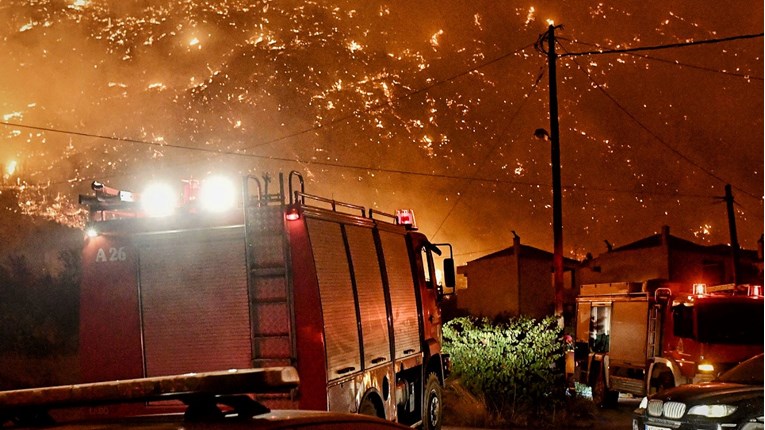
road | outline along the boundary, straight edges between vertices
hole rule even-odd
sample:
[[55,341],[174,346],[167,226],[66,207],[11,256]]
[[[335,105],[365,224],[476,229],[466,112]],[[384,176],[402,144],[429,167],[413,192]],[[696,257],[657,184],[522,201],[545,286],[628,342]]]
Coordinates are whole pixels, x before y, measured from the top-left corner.
[[[616,409],[599,409],[593,423],[570,423],[566,426],[556,427],[555,430],[581,430],[585,428],[588,430],[631,430],[631,415],[633,410],[638,406],[640,399],[628,398],[621,397]],[[483,428],[467,427],[444,426],[442,430],[488,430]]]
[[[632,411],[638,407],[641,398],[620,398],[617,408],[613,409],[602,409],[598,411],[599,413],[592,428],[598,430],[606,430],[610,429],[617,430],[632,430],[631,423]],[[573,429],[574,427],[565,427]]]

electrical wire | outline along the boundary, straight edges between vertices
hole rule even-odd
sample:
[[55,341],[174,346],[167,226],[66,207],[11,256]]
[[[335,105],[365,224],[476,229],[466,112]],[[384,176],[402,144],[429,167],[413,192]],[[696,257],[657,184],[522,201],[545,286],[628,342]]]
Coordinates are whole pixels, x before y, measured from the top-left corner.
[[[443,84],[451,82],[528,49],[532,44],[528,45],[504,54],[448,77],[434,82],[428,85],[397,97],[368,106],[363,109],[356,110],[349,114],[335,118],[325,123],[284,135],[267,141],[257,143],[244,148],[250,149],[290,139],[305,134],[325,129],[352,118],[357,117],[389,107],[395,103],[423,93]],[[207,148],[193,147],[162,142],[154,142],[131,138],[127,138],[84,132],[57,129],[53,128],[0,121],[0,125],[79,136],[98,139],[104,139],[121,142],[142,144],[155,146],[181,149],[226,155],[245,156],[254,156],[251,154],[244,153],[239,150],[229,151]]]
[[[485,183],[507,183],[516,185],[539,186],[549,186],[549,184],[477,177],[426,173],[364,166],[356,166],[339,163],[334,163],[252,154],[236,150],[227,150],[181,145],[164,142],[155,142],[131,138],[104,135],[1,121],[0,125],[99,139],[156,146],[217,154],[306,164],[408,175],[458,180],[478,181]],[[439,85],[453,81],[518,53],[534,45],[533,43],[499,56],[456,74],[400,96],[356,111],[350,114],[336,118],[326,123],[302,130],[251,146],[249,148],[266,145],[332,126],[345,120],[385,108],[399,101],[425,92]],[[664,49],[737,40],[763,36],[761,34],[737,36],[725,38],[683,43],[623,49],[601,50],[575,53],[567,52],[560,54],[561,57],[617,53],[629,53],[635,51]],[[657,135],[641,123],[587,74],[588,79],[615,104],[640,126],[678,156],[719,180],[724,180],[696,163],[666,143]],[[625,193],[637,193],[633,190],[625,190],[563,185],[563,189]],[[710,196],[680,193],[638,192],[638,194],[663,195],[682,197],[693,197],[704,198]],[[761,198],[737,187],[741,191],[761,201]],[[516,117],[520,110],[517,110],[510,122]],[[579,70],[584,70],[577,62]],[[534,87],[540,82],[538,77]]]
[[[507,131],[518,116],[524,106],[536,90],[545,73],[543,65],[535,81],[513,114],[511,115],[509,120],[497,138],[495,143],[485,155],[476,165],[474,172],[480,171],[485,163],[489,159],[501,142]],[[457,206],[462,200],[468,191],[458,192],[458,195],[451,207],[438,226],[432,237],[435,238],[451,215]],[[474,181],[471,179],[467,179],[466,188]]]
[[[709,176],[723,183],[730,183],[727,180],[703,166],[672,146],[642,122],[623,105],[617,100],[598,82],[593,78],[591,74],[587,72],[575,58],[571,58],[577,67],[587,78],[593,86],[597,89],[620,110],[636,124],[658,142],[678,157],[700,170]],[[761,199],[761,197],[739,187],[735,187],[740,191],[756,199]]]
[[662,50],[666,49],[687,47],[708,44],[715,44],[719,43],[763,37],[764,33],[757,33],[755,34],[749,34],[732,36],[723,38],[709,39],[695,41],[667,44],[642,47],[600,50],[596,50],[580,52],[567,52],[559,55],[559,57],[566,57],[587,56],[620,53],[627,53],[641,51]]
[[443,79],[435,81],[429,85],[423,87],[394,98],[376,103],[362,109],[356,110],[350,113],[333,119],[325,123],[301,130],[267,141],[258,143],[247,147],[249,149],[271,144],[290,139],[305,134],[317,131],[321,129],[334,126],[347,120],[365,115],[372,112],[387,108],[398,102],[426,92],[440,85],[451,82],[468,75],[483,68],[496,63],[511,56],[516,55],[534,45],[530,44],[523,47],[501,55],[478,65]]
[[651,56],[647,54],[643,55],[635,53],[629,53],[628,55],[663,63],[675,65],[682,67],[705,71],[741,78],[748,80],[763,81],[765,80],[762,76],[754,76],[746,74],[730,72],[723,70],[715,69],[669,60]]
[[[437,179],[478,182],[489,184],[504,184],[537,188],[549,188],[552,184],[543,182],[522,181],[513,179],[493,178],[478,176],[455,175],[420,172],[407,170],[345,164],[313,160],[305,160],[283,157],[279,157],[250,154],[237,154],[252,158],[308,165],[384,173]],[[697,194],[669,191],[663,192],[655,190],[651,191],[602,187],[595,187],[579,185],[562,185],[562,190],[573,190],[608,193],[619,193],[632,195],[677,197],[706,199],[711,197],[706,194]],[[71,184],[72,180],[51,181],[47,185],[54,185]],[[96,179],[102,180],[124,176],[125,175],[103,175]],[[92,181],[92,178],[78,180],[75,182]]]
[[[765,80],[762,76],[753,76],[750,74],[730,72],[730,71],[716,69],[682,62],[675,60],[670,60],[653,56],[646,54],[640,54],[636,52],[625,53],[635,57],[673,65],[688,68],[726,75],[751,80],[761,81]],[[578,40],[574,40],[563,38],[560,39],[587,46],[598,46],[597,44],[584,42]]]

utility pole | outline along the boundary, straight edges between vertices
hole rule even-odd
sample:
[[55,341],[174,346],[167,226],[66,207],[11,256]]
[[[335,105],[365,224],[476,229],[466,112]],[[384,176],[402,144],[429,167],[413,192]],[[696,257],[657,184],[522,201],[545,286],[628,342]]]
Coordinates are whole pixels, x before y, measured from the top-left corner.
[[[546,34],[541,36],[537,43],[537,49],[547,54],[548,60],[550,123],[550,129],[549,138],[551,150],[553,201],[552,205],[553,213],[553,238],[554,242],[553,251],[553,285],[555,297],[555,313],[559,320],[559,324],[563,327],[563,284],[564,276],[563,253],[562,208],[562,198],[559,131],[557,88],[557,77],[556,66],[557,56],[555,48],[555,30],[558,26],[550,25]],[[547,41],[547,52],[542,47],[546,35]],[[540,129],[535,133],[539,137]]]
[[730,236],[730,240],[733,263],[733,282],[736,286],[740,280],[739,277],[739,268],[740,264],[739,259],[740,249],[737,237],[737,233],[735,220],[734,203],[734,199],[732,193],[732,188],[730,184],[726,184],[725,189],[725,195],[724,199],[726,203]]

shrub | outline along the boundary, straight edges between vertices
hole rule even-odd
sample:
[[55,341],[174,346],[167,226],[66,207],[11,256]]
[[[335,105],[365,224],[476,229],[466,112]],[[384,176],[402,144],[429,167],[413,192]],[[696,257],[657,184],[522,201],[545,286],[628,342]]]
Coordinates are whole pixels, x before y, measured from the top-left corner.
[[485,399],[491,411],[513,423],[519,424],[548,416],[564,403],[566,391],[563,360],[565,344],[562,340],[562,331],[558,326],[556,318],[551,316],[538,321],[524,316],[494,323],[486,319],[463,317],[449,321],[444,327],[444,350],[451,355],[455,377],[460,378],[462,385],[475,395]]

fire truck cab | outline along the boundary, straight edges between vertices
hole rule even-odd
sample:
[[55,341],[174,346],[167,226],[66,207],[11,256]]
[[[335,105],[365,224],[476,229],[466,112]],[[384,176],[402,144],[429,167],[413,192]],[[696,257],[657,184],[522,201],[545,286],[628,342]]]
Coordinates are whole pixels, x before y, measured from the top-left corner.
[[574,380],[592,387],[593,400],[600,405],[608,406],[616,404],[619,392],[642,396],[682,384],[708,381],[738,363],[763,351],[763,298],[761,285],[736,286],[732,284],[713,287],[666,283],[655,285],[649,282],[639,283],[584,284],[577,299],[577,309]]
[[[95,196],[81,196],[81,202],[90,208],[91,220],[82,258],[80,355],[83,381],[90,382],[238,369],[294,367],[299,375],[299,385],[288,393],[260,393],[257,400],[280,409],[309,409],[370,414],[407,425],[421,424],[426,429],[441,428],[441,390],[449,369],[448,357],[441,352],[441,299],[454,285],[454,266],[451,255],[443,261],[443,285],[438,283],[434,256],[450,245],[434,244],[413,228],[413,213],[387,214],[305,193],[302,175],[292,171],[286,183],[280,173],[276,193],[269,193],[270,177],[245,177],[242,186],[242,206],[237,210],[208,213],[191,197],[187,205],[164,217],[149,217],[137,204],[149,196],[125,193],[94,182]],[[102,408],[95,413],[111,414],[148,413],[157,405],[150,404],[136,410]],[[188,183],[185,192],[194,191],[197,184]]]

